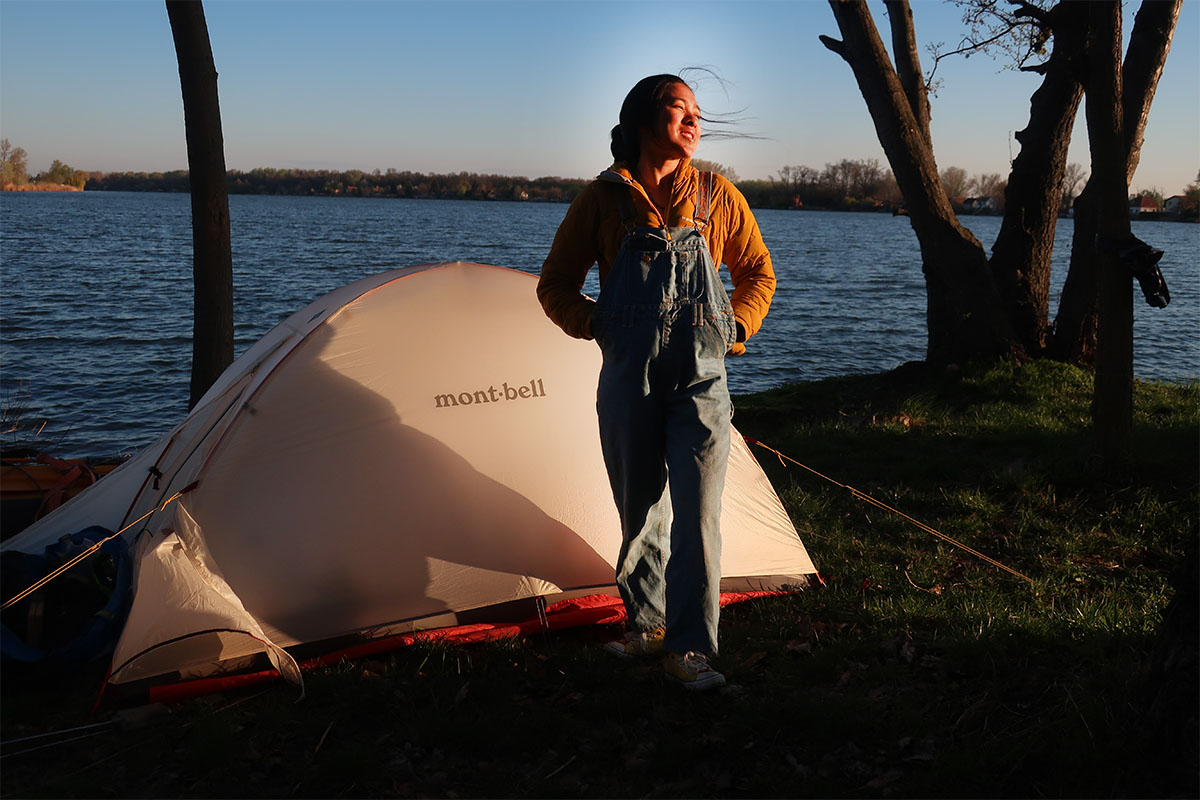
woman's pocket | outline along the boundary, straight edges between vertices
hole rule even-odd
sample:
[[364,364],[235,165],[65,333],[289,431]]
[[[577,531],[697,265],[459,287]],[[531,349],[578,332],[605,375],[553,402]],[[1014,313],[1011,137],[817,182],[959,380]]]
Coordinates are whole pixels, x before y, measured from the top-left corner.
[[703,323],[696,326],[696,339],[699,350],[698,355],[710,357],[724,357],[733,346],[736,341],[736,325],[732,313],[724,313],[719,312],[706,314],[703,318]]

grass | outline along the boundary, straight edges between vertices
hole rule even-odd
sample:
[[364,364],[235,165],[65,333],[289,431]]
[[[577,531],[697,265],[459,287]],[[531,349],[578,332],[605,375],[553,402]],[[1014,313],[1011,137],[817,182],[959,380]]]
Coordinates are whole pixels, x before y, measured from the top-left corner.
[[27,409],[30,404],[31,393],[27,386],[20,384],[6,396],[0,406],[0,449],[4,454],[32,452],[41,446],[45,449],[46,442],[41,438],[47,423],[43,420],[39,422],[30,421],[27,416]]
[[[730,684],[714,696],[691,696],[666,683],[655,663],[616,661],[595,644],[618,631],[588,629],[469,647],[423,645],[310,673],[305,701],[284,683],[180,703],[151,725],[110,730],[77,742],[20,754],[26,743],[5,745],[0,785],[6,797],[1187,797],[1197,794],[1195,613],[1194,576],[1174,588],[1172,572],[1195,563],[1200,455],[1200,386],[1137,384],[1132,479],[1105,479],[1091,456],[1090,375],[1069,367],[1036,361],[930,374],[915,369],[802,384],[736,399],[738,429],[837,481],[840,486],[756,449],[826,582],[800,595],[754,600],[724,609],[721,667]],[[69,677],[4,675],[3,740],[108,720],[114,709],[89,713],[103,669]],[[849,485],[1029,577],[1017,577],[849,493]]]

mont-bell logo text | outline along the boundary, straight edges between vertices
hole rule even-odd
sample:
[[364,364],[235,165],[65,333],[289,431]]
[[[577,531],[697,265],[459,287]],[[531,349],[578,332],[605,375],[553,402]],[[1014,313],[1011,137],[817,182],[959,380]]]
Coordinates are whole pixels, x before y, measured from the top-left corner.
[[534,378],[527,383],[514,385],[505,382],[499,388],[494,385],[473,392],[447,393],[434,395],[435,408],[445,408],[537,398],[546,396],[542,378]]

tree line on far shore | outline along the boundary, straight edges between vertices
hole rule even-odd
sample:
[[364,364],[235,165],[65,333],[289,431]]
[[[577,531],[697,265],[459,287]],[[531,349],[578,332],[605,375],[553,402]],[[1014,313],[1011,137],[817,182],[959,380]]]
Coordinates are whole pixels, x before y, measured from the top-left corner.
[[[543,177],[535,178],[472,173],[430,174],[408,171],[319,170],[263,167],[247,171],[227,171],[229,194],[330,196],[570,202],[590,180],[582,178]],[[698,158],[692,162],[697,168],[719,172],[735,183],[753,208],[799,208],[859,211],[899,211],[905,205],[894,174],[876,159],[842,160],[819,169],[801,165],[784,167],[768,179],[741,180],[731,167]],[[12,147],[7,139],[0,141],[0,185],[3,189],[69,187],[91,191],[189,192],[188,170],[160,172],[83,172],[55,160],[50,169],[31,178],[27,173],[27,155],[23,148]],[[1000,173],[970,176],[964,168],[948,167],[940,175],[944,188],[959,212],[1000,214],[1004,212],[1006,182]],[[1063,179],[1060,211],[1066,213],[1088,176],[1080,164],[1069,164]],[[1131,200],[1149,196],[1160,209],[1164,199],[1160,191],[1137,194]],[[1195,184],[1185,194],[1194,210],[1198,194]]]
[[[300,169],[258,168],[247,171],[227,170],[227,189],[230,194],[446,199],[497,200],[556,202],[570,201],[587,184],[587,180],[555,177],[530,178],[472,173],[432,174],[393,170],[367,172],[355,169],[343,171]],[[85,188],[90,191],[144,191],[189,192],[189,176],[186,170],[163,172],[92,173]]]
[[89,178],[89,173],[74,169],[58,160],[54,160],[49,169],[32,177],[28,175],[26,151],[20,147],[13,147],[7,138],[0,141],[0,189],[7,191],[33,186],[40,188],[47,188],[83,190]]

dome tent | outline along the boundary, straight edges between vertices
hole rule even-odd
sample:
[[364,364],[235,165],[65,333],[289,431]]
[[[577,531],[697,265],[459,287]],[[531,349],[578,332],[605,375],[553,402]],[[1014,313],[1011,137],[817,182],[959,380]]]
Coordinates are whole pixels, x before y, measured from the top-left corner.
[[[198,677],[248,666],[264,654],[285,676],[300,680],[291,648],[312,643],[372,638],[504,616],[515,601],[615,594],[613,575],[621,531],[601,455],[594,407],[600,352],[594,343],[568,338],[545,318],[536,300],[534,275],[476,263],[448,262],[399,269],[355,281],[320,298],[280,323],[237,359],[174,430],[89,489],[0,547],[37,553],[63,536],[93,525],[124,531],[135,561],[134,600],[114,655],[110,682]],[[771,485],[740,437],[735,434],[723,504],[722,590],[770,590],[804,585],[816,570]]]

